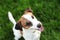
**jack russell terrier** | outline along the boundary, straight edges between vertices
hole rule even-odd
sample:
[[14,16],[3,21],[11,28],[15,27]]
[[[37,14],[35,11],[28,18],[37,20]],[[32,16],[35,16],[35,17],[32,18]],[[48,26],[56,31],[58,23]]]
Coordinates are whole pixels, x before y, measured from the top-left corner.
[[29,8],[27,8],[24,12],[24,13],[21,17],[18,22],[16,22],[11,13],[12,12],[8,12],[8,16],[10,21],[14,24],[13,27],[13,31],[15,38],[14,36],[14,40],[19,40],[20,37],[21,39],[22,35],[24,39],[27,40],[40,40],[40,35],[41,33],[44,29],[44,27],[43,27],[41,22],[37,20],[37,19],[33,14],[32,10]]

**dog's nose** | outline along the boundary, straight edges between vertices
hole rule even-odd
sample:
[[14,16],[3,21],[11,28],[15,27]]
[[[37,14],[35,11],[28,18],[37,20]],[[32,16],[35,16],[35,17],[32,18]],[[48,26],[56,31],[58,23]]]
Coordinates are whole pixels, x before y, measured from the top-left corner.
[[38,24],[37,27],[40,28],[41,26],[41,24]]

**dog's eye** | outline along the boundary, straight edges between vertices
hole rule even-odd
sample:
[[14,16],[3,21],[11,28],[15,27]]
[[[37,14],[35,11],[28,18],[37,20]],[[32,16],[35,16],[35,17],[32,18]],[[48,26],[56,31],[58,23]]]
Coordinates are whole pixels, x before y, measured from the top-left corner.
[[34,16],[30,16],[32,17],[33,20],[34,18]]
[[32,23],[30,22],[26,22],[26,26],[32,26]]

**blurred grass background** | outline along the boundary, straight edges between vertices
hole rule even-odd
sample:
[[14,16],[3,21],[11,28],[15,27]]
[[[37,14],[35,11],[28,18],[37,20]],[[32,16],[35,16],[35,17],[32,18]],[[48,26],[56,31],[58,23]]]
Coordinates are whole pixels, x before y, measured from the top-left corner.
[[[40,20],[43,24],[45,29],[43,33],[42,31],[41,40],[60,40],[60,0],[0,0],[0,40],[13,40],[14,34],[13,36],[12,28],[13,24],[9,21],[8,16],[8,11],[11,11],[13,15],[17,22],[21,16],[26,8],[31,7],[35,16],[36,16],[38,20]],[[24,38],[20,39],[20,40],[24,40],[22,39]]]

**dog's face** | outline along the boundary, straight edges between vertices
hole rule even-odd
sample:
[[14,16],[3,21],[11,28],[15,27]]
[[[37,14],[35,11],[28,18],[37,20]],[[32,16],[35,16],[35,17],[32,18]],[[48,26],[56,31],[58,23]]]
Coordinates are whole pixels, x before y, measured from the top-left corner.
[[43,30],[42,25],[43,24],[39,21],[37,19],[32,13],[31,10],[29,10],[26,12],[25,13],[21,18],[20,21],[22,25],[23,28],[28,29],[36,29],[42,31]]

